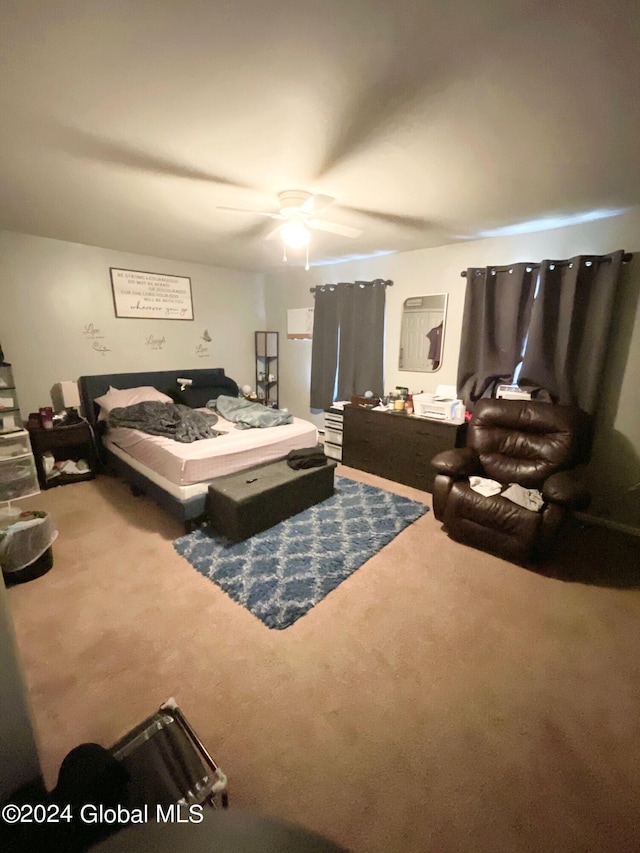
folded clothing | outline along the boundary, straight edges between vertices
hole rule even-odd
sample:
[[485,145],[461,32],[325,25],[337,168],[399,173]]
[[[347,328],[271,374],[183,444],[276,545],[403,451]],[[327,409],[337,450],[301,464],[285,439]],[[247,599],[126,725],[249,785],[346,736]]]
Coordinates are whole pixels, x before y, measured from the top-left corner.
[[303,469],[315,467],[319,467],[326,464],[328,460],[320,444],[314,448],[304,448],[291,450],[286,457],[288,466],[294,469]]
[[535,489],[528,489],[516,483],[511,483],[503,490],[503,485],[497,481],[491,479],[478,476],[469,476],[469,485],[471,489],[485,496],[493,496],[499,494],[512,502],[532,511],[536,512],[542,509],[544,502],[541,492]]
[[516,483],[512,483],[502,492],[502,496],[523,507],[532,511],[536,512],[541,510],[544,502],[541,492],[535,489],[528,489]]
[[471,489],[485,496],[498,495],[503,487],[502,484],[497,481],[491,479],[478,476],[469,476],[469,485]]

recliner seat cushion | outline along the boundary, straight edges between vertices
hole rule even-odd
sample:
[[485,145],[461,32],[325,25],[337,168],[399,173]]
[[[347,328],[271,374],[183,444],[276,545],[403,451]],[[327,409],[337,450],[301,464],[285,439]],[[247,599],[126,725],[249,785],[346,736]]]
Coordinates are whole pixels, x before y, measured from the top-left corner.
[[507,555],[512,559],[526,559],[532,551],[542,520],[542,514],[526,509],[499,495],[491,496],[484,496],[471,489],[467,481],[458,481],[452,485],[445,508],[443,522],[452,537],[471,545],[487,550]]

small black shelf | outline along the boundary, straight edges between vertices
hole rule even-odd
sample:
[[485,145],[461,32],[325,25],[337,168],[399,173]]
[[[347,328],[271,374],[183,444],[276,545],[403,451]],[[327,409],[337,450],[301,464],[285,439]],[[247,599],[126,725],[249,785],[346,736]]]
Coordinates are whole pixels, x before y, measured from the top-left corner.
[[[255,384],[258,401],[269,407],[279,408],[278,384],[279,376],[279,333],[274,331],[255,331]],[[274,379],[267,379],[272,375]]]
[[[91,431],[89,425],[82,420],[80,423],[57,427],[48,430],[40,428],[30,428],[29,433],[41,489],[45,490],[94,478],[97,467],[97,459]],[[54,477],[47,477],[43,462],[43,453],[52,453],[56,461],[85,459],[89,466],[89,470],[85,472],[74,474],[62,472]]]
[[93,479],[96,475],[91,471],[78,474],[68,474],[62,473],[55,476],[46,478],[46,484],[45,488],[49,489],[53,487]]

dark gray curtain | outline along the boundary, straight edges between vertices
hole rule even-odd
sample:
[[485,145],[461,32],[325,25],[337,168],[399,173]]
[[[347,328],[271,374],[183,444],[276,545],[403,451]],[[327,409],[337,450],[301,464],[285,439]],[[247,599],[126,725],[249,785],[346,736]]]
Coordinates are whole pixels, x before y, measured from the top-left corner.
[[605,362],[616,292],[621,273],[624,253],[619,251],[606,256],[580,256],[564,261],[545,261],[541,264],[538,291],[532,307],[524,358],[520,376],[522,382],[531,382],[544,386],[558,404],[574,404],[592,414],[596,408],[600,381]]
[[338,354],[339,323],[338,316],[338,290],[336,285],[315,288],[315,302],[312,345],[312,356],[310,386],[310,408],[315,409],[326,409],[334,399],[334,393]]
[[326,409],[335,399],[346,400],[369,389],[377,395],[383,394],[383,369],[385,288],[390,282],[379,279],[372,282],[341,283],[316,287],[312,350],[310,405],[312,409]]
[[509,382],[516,366],[520,360],[530,315],[538,266],[530,263],[519,263],[511,266],[468,269],[457,383],[459,395],[471,412],[476,401],[484,396],[490,396],[498,382]]
[[339,291],[340,338],[338,364],[337,399],[348,400],[355,395],[360,395],[369,390],[380,397],[383,393],[383,368],[385,285],[380,281],[342,285]]

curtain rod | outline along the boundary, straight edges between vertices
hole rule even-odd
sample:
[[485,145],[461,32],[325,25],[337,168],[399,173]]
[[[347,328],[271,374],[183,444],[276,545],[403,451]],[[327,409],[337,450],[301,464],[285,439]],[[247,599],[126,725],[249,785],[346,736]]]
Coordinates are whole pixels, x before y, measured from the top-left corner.
[[330,284],[320,285],[317,287],[310,288],[310,293],[315,293],[316,289],[327,287],[335,287],[341,284],[348,287],[352,287],[358,284],[370,285],[381,284],[385,287],[393,286],[394,282],[391,280],[376,279],[372,281],[369,281],[341,282],[336,284]]
[[[623,253],[622,263],[627,263],[631,261],[633,257],[633,253]],[[562,261],[553,261],[554,265],[558,265],[570,263],[572,259]],[[511,265],[496,266],[495,269],[507,269],[516,265],[517,264],[509,264]],[[461,277],[467,277],[467,270],[463,270],[460,274]],[[516,262],[519,263],[527,263],[527,265],[536,266],[537,264],[529,262]]]

